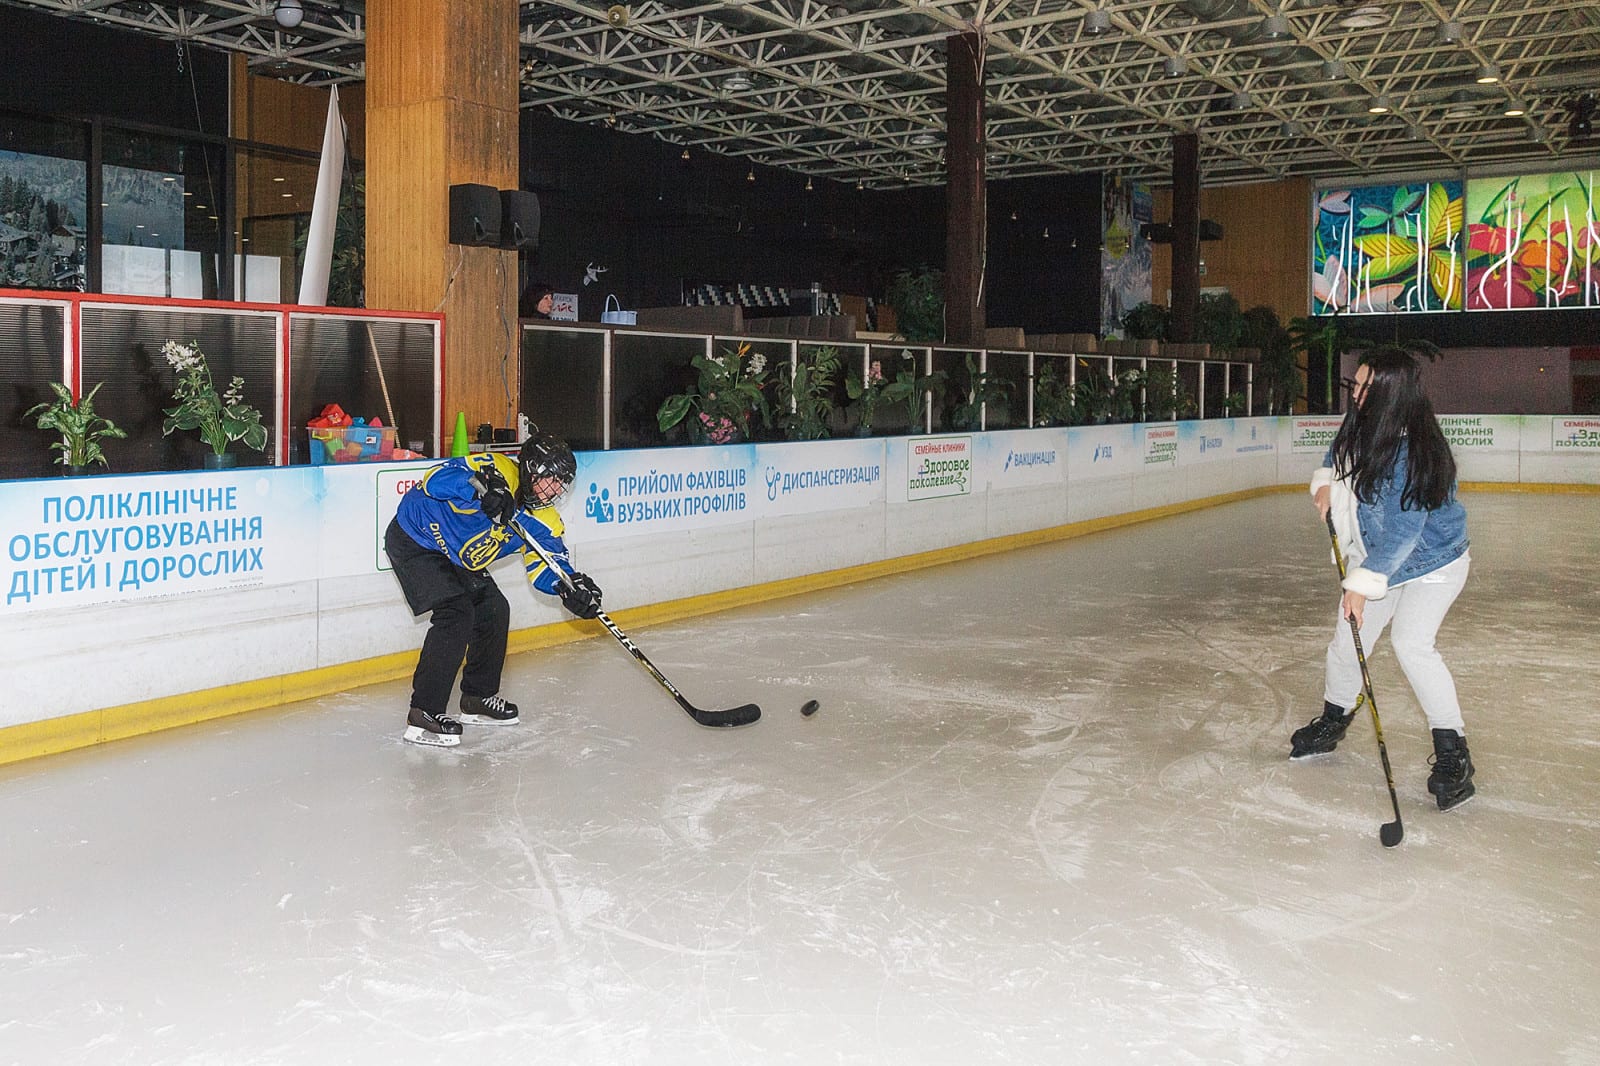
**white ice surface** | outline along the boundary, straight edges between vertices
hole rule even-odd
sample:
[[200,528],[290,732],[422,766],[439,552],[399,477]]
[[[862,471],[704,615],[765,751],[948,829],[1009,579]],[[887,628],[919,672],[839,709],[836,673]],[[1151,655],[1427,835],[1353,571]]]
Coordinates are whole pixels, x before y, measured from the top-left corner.
[[470,727],[459,750],[423,750],[400,742],[408,685],[390,684],[0,770],[0,1064],[197,1064],[449,1063],[654,1064],[1580,1064],[1600,1062],[1600,737],[1595,720],[1600,497],[1469,495],[1474,572],[1439,641],[1461,689],[1481,793],[1447,815],[1425,793],[1427,728],[1384,641],[1372,664],[1407,832],[1400,848],[1383,850],[1376,830],[1391,814],[1370,726],[1363,720],[1333,757],[1290,765],[1287,735],[1320,709],[1322,650],[1331,631],[1335,580],[1315,515],[1298,495],[1262,499],[1068,542],[635,632],[643,649],[702,707],[760,702],[762,722],[733,732],[698,728],[606,637],[512,659],[504,691],[524,707],[519,728]]

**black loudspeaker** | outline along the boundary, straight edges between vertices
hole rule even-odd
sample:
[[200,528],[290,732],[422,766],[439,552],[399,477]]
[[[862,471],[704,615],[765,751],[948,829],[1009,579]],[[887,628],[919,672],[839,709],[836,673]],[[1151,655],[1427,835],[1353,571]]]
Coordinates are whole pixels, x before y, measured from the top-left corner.
[[1208,241],[1220,240],[1224,238],[1224,228],[1222,224],[1216,221],[1208,219],[1203,219],[1199,221],[1198,234],[1199,240]]
[[540,208],[537,195],[531,192],[516,190],[500,190],[500,226],[498,246],[503,249],[537,248],[540,225]]
[[1147,241],[1154,243],[1171,243],[1173,239],[1173,230],[1171,224],[1161,223],[1146,223],[1141,226],[1140,235]]
[[449,186],[450,214],[449,243],[470,246],[495,246],[499,242],[501,227],[501,201],[499,191],[492,186],[479,184],[459,184]]

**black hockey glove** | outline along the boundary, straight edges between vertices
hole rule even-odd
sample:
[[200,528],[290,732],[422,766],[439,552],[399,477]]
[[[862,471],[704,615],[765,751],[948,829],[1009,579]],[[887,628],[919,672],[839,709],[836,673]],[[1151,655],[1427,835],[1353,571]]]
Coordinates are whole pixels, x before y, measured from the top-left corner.
[[480,503],[484,515],[497,525],[505,525],[516,513],[516,504],[508,485],[501,474],[491,467],[477,474],[476,479],[481,486]]
[[564,607],[579,619],[594,619],[601,610],[601,591],[591,578],[580,572],[575,572],[570,575],[570,586],[563,584],[558,591]]

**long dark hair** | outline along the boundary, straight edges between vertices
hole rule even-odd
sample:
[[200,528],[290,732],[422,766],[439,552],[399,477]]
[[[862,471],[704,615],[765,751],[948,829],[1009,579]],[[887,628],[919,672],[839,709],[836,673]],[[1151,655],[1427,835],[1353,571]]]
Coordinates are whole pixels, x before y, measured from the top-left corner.
[[1408,444],[1408,460],[1401,500],[1403,508],[1433,510],[1443,505],[1452,493],[1456,478],[1456,464],[1430,402],[1421,385],[1420,366],[1411,354],[1399,347],[1380,347],[1367,352],[1360,362],[1372,370],[1363,401],[1346,415],[1332,446],[1334,469],[1338,476],[1350,479],[1357,497],[1368,503],[1375,501],[1380,484],[1393,474],[1402,442]]

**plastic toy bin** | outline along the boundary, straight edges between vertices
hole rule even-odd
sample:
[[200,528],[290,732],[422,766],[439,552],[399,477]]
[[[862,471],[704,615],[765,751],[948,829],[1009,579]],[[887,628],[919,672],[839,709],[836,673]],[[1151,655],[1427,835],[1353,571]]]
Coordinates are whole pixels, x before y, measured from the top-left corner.
[[332,428],[309,428],[309,458],[312,465],[370,461],[381,461],[390,459],[396,447],[396,430],[392,427],[345,426]]

